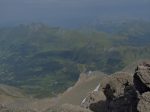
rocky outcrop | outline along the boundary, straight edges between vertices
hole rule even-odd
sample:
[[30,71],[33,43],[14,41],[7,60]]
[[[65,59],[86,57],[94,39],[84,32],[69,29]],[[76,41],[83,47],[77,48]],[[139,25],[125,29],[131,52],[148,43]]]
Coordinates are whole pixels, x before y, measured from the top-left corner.
[[92,111],[97,112],[127,112],[127,111],[132,109],[137,103],[136,98],[137,100],[137,95],[135,90],[133,86],[133,79],[132,75],[124,72],[119,72],[110,76],[103,78],[104,79],[100,82],[98,91],[92,91],[83,101],[85,102],[81,104],[82,107],[91,109]]
[[116,73],[110,76],[104,78],[101,82],[101,91],[103,91],[107,98],[107,99],[111,99],[119,97],[124,95],[124,90],[127,84],[128,85],[133,85],[133,78],[131,74],[124,72],[119,72],[117,73]]
[[106,103],[107,112],[136,112],[137,110],[136,108],[138,100],[136,91],[135,90],[131,85],[126,85],[124,88],[124,94],[120,96],[110,98],[110,97],[107,98]]
[[139,112],[150,112],[150,92],[145,92],[147,93],[144,93],[141,97],[139,102],[137,108]]
[[[118,72],[110,76],[102,75],[98,72],[90,72],[87,74],[81,74],[80,80],[78,81],[76,85],[63,94],[63,98],[57,98],[53,100],[55,101],[49,100],[34,100],[32,101],[31,99],[26,101],[24,99],[20,99],[16,100],[13,102],[9,102],[9,104],[5,105],[0,105],[0,112],[53,112],[52,109],[55,112],[150,112],[150,63],[144,63],[146,62],[143,63],[138,65],[136,69],[134,74],[126,73],[128,72]],[[52,102],[53,106],[49,106]],[[87,95],[88,96],[84,97],[86,93]],[[25,102],[25,103],[22,103],[22,100]],[[95,87],[97,88],[93,89],[91,89]],[[29,103],[29,105],[25,104]],[[81,106],[79,106],[80,104],[81,102]],[[42,104],[46,104],[45,106]]]
[[134,78],[134,83],[135,87],[140,94],[139,97],[139,101],[137,106],[138,112],[150,112],[150,61],[149,63],[145,63],[145,62],[141,64],[140,64],[135,71]]
[[[105,79],[101,81],[101,90],[104,94],[106,96],[106,100],[104,101],[100,101],[96,103],[90,105],[90,109],[94,111],[95,112],[101,112],[103,109],[103,112],[132,112],[137,109],[135,107],[137,104],[137,96],[136,91],[133,86],[133,80],[132,75],[129,74],[124,72],[120,72],[111,76],[104,78]],[[101,106],[102,105],[104,106]]]
[[[143,63],[138,65],[138,66],[135,71],[134,75],[127,73],[123,72],[119,72],[113,75],[106,77],[102,80],[100,82],[100,86],[98,91],[96,92],[91,92],[91,94],[87,96],[85,101],[84,102],[81,106],[89,109],[95,112],[150,112],[150,63],[144,63],[146,62]],[[104,99],[98,94],[103,93],[106,99]]]
[[82,107],[87,108],[85,109],[89,109],[91,104],[95,103],[99,101],[105,101],[106,99],[106,98],[103,92],[93,91],[92,92],[88,94],[86,98],[82,101],[81,106]]
[[76,84],[72,87],[63,93],[60,97],[59,102],[58,100],[59,105],[65,104],[80,105],[82,101],[85,97],[85,96],[89,96],[90,92],[93,91],[94,88],[98,85],[100,80],[102,80],[106,75],[107,77],[107,75],[99,71],[90,71],[86,73],[82,73],[81,72],[80,77]]
[[147,63],[143,63],[139,65],[136,70],[134,76],[134,84],[136,88],[139,92],[141,94],[145,92],[150,91],[150,62],[149,64]]

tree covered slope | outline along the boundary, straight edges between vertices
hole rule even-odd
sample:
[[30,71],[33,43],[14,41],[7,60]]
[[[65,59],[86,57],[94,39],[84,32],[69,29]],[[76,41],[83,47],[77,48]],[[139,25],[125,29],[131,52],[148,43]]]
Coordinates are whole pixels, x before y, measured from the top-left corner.
[[[41,24],[20,25],[20,26],[9,28],[0,28],[0,83],[9,84],[24,89],[28,93],[32,94],[37,97],[49,96],[53,96],[65,90],[75,82],[78,78],[80,73],[87,71],[100,70],[108,74],[120,70],[127,65],[135,60],[141,59],[150,58],[150,37],[149,39],[150,33],[149,29],[150,24],[142,25],[146,23],[140,22],[130,23],[122,24],[117,27],[109,27],[104,30],[96,27],[91,30],[75,29],[70,30],[61,28],[54,28]],[[114,28],[114,33],[107,32],[110,28]]]

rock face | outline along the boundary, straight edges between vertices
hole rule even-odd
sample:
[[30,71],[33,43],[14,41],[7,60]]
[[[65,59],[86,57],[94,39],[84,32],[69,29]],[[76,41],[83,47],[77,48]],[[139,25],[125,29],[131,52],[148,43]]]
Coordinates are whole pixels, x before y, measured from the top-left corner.
[[134,83],[136,88],[139,92],[141,94],[145,92],[150,91],[150,62],[149,64],[147,63],[143,63],[139,65],[136,70],[134,76]]
[[133,86],[132,80],[132,76],[130,74],[124,73],[119,73],[114,76],[109,77],[109,81],[104,85],[103,91],[107,99],[106,102],[106,111],[109,112],[134,112],[136,111],[137,99],[137,95],[136,91]]
[[100,80],[102,80],[106,75],[107,77],[107,75],[99,71],[90,71],[86,73],[82,73],[81,72],[80,77],[76,84],[72,87],[66,91],[62,94],[59,100],[59,105],[65,104],[80,105],[82,101],[85,97],[87,94],[89,97],[89,93],[98,85]]
[[139,97],[139,101],[137,106],[138,112],[150,112],[150,61],[149,63],[145,63],[145,62],[141,64],[137,67],[137,68],[134,75],[134,84],[137,90],[140,94]]
[[[124,72],[120,72],[108,77],[101,81],[101,92],[102,90],[105,96],[106,96],[106,100],[104,101],[99,101],[98,103],[92,104],[91,103],[90,109],[94,111],[95,112],[101,112],[99,111],[103,110],[103,112],[132,112],[136,110],[135,106],[137,105],[137,95],[136,91],[133,86],[133,80],[132,75],[129,74]],[[106,109],[95,108],[99,106],[95,106],[97,105],[101,105],[103,104],[105,108]]]
[[142,95],[138,104],[138,107],[137,108],[139,112],[150,112],[150,92],[145,92],[147,93],[143,93],[143,95]]
[[116,73],[108,77],[105,77],[101,82],[101,89],[104,93],[106,95],[107,99],[111,99],[116,98],[120,96],[123,96],[125,87],[128,85],[133,85],[133,78],[131,74],[124,72],[119,72],[117,73]]
[[87,97],[82,101],[81,106],[82,107],[87,108],[85,109],[89,109],[91,104],[95,103],[99,101],[105,101],[106,99],[106,98],[103,92],[93,91],[90,93],[89,93]]
[[[91,94],[89,95],[81,106],[85,108],[88,108],[94,112],[150,112],[150,63],[142,63],[141,65],[140,63],[135,71],[134,75],[127,73],[123,72],[119,72],[113,75],[106,77],[102,80],[100,81],[100,85],[99,90],[95,93],[96,92],[91,92]],[[98,94],[103,93],[104,97],[102,97]],[[102,98],[106,97],[105,98],[105,99]]]

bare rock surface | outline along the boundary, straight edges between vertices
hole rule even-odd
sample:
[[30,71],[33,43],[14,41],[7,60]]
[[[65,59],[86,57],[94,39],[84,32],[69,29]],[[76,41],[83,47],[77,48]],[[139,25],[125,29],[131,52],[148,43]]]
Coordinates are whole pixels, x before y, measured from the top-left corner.
[[93,91],[94,88],[99,84],[100,80],[102,80],[106,75],[107,77],[107,75],[101,72],[97,71],[90,71],[86,73],[81,73],[80,76],[79,80],[77,82],[74,86],[70,88],[61,95],[59,101],[59,105],[63,104],[67,104],[80,105],[83,99],[88,95],[89,95],[90,92]]
[[[139,64],[135,70],[135,71],[134,75],[124,72],[119,72],[107,77],[104,77],[104,79],[100,81],[100,87],[98,93],[103,92],[106,98],[106,100],[100,100],[96,102],[90,104],[88,108],[95,112],[150,112],[150,63],[148,62],[144,62],[140,64]],[[98,94],[96,98],[100,99],[102,98],[98,98]]]
[[138,104],[138,108],[137,106],[139,112],[150,112],[150,92],[145,92],[147,93],[143,93]]
[[147,62],[145,63],[149,62],[149,59],[143,59],[139,60],[134,61],[136,62],[131,63],[121,70],[121,71],[131,73],[133,75],[134,75],[136,67],[138,66],[136,65],[139,65],[144,62]]
[[106,100],[100,100],[99,102],[91,104],[89,108],[95,112],[128,112],[136,110],[135,104],[136,106],[137,104],[137,96],[136,91],[133,86],[133,78],[131,74],[124,72],[119,72],[104,78],[101,82],[101,87],[100,91],[104,91],[103,92],[106,97]]
[[136,88],[139,92],[141,94],[145,92],[150,91],[150,62],[148,63],[144,62],[138,66],[135,72],[134,77],[134,84]]
[[81,102],[81,107],[87,108],[87,109],[91,107],[89,106],[93,103],[95,103],[99,101],[105,101],[106,99],[106,98],[103,92],[101,91],[94,91],[90,93],[89,93],[85,99]]
[[139,112],[150,112],[150,62],[144,62],[138,66],[135,72],[134,77],[134,84],[137,90],[141,95],[139,95],[139,100],[137,108]]
[[81,107],[80,106],[76,106],[71,104],[64,104],[60,107],[62,108],[58,111],[61,112],[93,112],[89,110]]
[[129,85],[133,85],[133,78],[131,74],[124,72],[118,72],[110,76],[106,77],[100,82],[101,84],[101,89],[104,93],[108,99],[112,97],[112,98],[114,97],[118,97],[123,95],[124,93],[124,89],[127,84]]
[[[133,86],[133,77],[131,74],[124,72],[119,72],[109,76],[105,77],[101,80],[99,86],[98,84],[99,88],[98,90],[97,88],[89,94],[88,94],[86,98],[82,101],[81,106],[85,108],[88,108],[95,112],[128,112],[129,109],[133,108],[136,104],[137,103],[136,101],[137,95],[135,90]],[[133,105],[131,106],[129,108],[129,105]]]

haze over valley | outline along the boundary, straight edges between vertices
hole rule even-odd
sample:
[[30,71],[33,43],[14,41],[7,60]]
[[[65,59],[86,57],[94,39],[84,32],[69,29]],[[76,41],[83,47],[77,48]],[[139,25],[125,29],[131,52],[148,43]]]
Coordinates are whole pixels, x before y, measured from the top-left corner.
[[149,106],[150,104],[149,100],[144,100],[150,98],[150,70],[150,12],[150,0],[0,0],[0,112],[149,112],[150,110]]
[[75,27],[79,27],[93,23],[93,21],[97,20],[97,19],[101,21],[106,20],[119,19],[119,20],[131,18],[129,19],[140,19],[149,20],[150,18],[149,9],[150,11],[150,1],[148,0],[74,0],[23,0],[1,0],[0,3],[0,25],[3,26],[12,26],[21,24],[36,23],[38,22],[48,24],[51,26],[55,26],[68,27],[70,28]]

